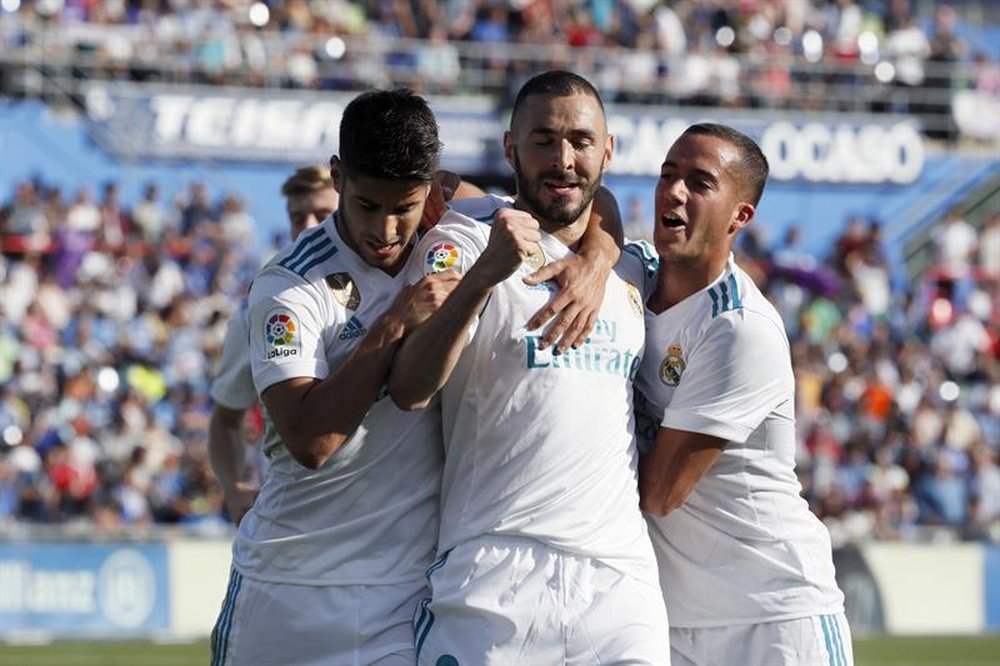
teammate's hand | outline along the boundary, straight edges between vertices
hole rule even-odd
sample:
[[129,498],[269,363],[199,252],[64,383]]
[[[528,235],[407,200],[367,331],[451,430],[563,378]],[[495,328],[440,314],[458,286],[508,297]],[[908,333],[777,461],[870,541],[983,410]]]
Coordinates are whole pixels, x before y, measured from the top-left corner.
[[546,265],[523,279],[526,284],[533,285],[554,279],[560,287],[558,294],[544,307],[534,314],[527,324],[528,330],[536,330],[555,317],[556,319],[544,333],[539,343],[539,349],[555,344],[557,353],[564,352],[571,347],[575,348],[584,343],[593,327],[603,300],[610,267],[602,265],[598,266],[578,255],[573,254],[567,258]]
[[491,227],[490,236],[487,246],[474,267],[482,278],[490,284],[497,284],[513,274],[526,258],[541,251],[539,244],[541,238],[538,222],[527,212],[511,208],[503,208],[497,212]]
[[236,482],[235,487],[223,489],[224,501],[227,511],[234,525],[238,526],[244,516],[251,508],[258,494],[258,489],[248,484],[241,482]]
[[461,276],[456,270],[448,270],[426,276],[416,283],[405,287],[397,296],[391,308],[402,325],[406,334],[421,324],[437,310],[460,281]]

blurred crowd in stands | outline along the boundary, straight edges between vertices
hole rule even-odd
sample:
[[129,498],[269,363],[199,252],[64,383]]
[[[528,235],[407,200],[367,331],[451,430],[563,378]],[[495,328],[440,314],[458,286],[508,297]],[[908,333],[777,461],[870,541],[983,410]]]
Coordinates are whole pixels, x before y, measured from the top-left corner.
[[792,345],[793,366],[797,377],[797,427],[800,440],[798,471],[807,500],[831,530],[835,545],[866,539],[943,539],[1000,540],[1000,212],[994,212],[980,231],[966,222],[959,210],[953,210],[932,230],[932,265],[903,289],[893,289],[903,276],[893,275],[882,246],[879,221],[849,218],[827,257],[817,257],[800,250],[798,228],[792,227],[778,243],[768,245],[752,234],[743,239],[741,262],[752,269],[783,317]]
[[0,90],[23,95],[57,77],[62,62],[78,80],[156,81],[319,89],[360,89],[404,84],[426,93],[491,93],[506,96],[534,72],[569,64],[594,82],[608,101],[744,107],[906,112],[920,115],[930,135],[955,138],[949,115],[953,89],[970,89],[994,99],[1000,94],[1000,68],[988,52],[960,38],[955,26],[994,18],[988,2],[920,3],[915,0],[507,0],[265,0],[116,0],[3,0],[0,17],[0,67]]
[[0,525],[16,521],[78,525],[84,530],[167,522],[223,527],[222,503],[207,460],[208,390],[228,320],[261,261],[245,249],[253,247],[254,224],[236,195],[212,201],[201,182],[165,202],[154,183],[148,186],[140,200],[124,205],[114,184],[106,184],[97,196],[86,187],[67,194],[42,182],[22,182],[0,213],[0,413]]
[[[152,183],[137,201],[122,203],[113,182],[93,194],[86,186],[70,194],[42,182],[23,182],[0,208],[0,522],[5,532],[21,526],[58,525],[61,530],[113,534],[125,527],[130,535],[167,525],[208,532],[228,530],[222,499],[210,472],[206,448],[210,384],[221,349],[225,326],[262,258],[248,251],[255,224],[232,194],[213,199],[202,184],[194,183],[168,200]],[[797,228],[773,241],[752,226],[741,241],[740,260],[775,302],[788,328],[798,386],[799,472],[808,501],[830,528],[836,544],[869,539],[1000,539],[1000,213],[994,213],[977,232],[954,210],[933,231],[934,267],[898,294],[890,287],[898,279],[884,255],[877,221],[850,218],[828,257],[803,252]],[[252,409],[247,420],[247,446],[256,447],[261,428],[260,412]]]

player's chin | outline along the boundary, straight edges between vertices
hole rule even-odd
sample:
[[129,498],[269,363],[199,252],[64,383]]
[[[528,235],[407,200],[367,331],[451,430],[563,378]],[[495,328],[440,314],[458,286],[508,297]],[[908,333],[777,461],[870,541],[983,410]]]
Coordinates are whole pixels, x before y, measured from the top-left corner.
[[683,247],[683,243],[674,237],[668,237],[664,234],[656,234],[654,237],[654,246],[659,256],[664,259],[675,259],[682,254]]

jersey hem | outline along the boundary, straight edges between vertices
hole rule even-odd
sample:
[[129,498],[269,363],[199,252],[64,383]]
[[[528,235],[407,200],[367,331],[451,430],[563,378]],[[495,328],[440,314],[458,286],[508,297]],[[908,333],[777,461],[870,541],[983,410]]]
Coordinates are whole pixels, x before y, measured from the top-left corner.
[[232,404],[240,401],[230,401],[224,396],[220,398],[216,396],[213,392],[210,392],[210,397],[214,404],[231,410],[249,410],[257,401],[256,393],[251,401],[244,404]]
[[382,587],[394,587],[412,583],[417,587],[422,588],[426,586],[426,581],[421,570],[412,577],[388,580],[382,577],[368,579],[364,578],[345,580],[297,580],[284,577],[273,577],[266,575],[262,575],[234,564],[234,568],[244,577],[255,581],[279,585],[314,587],[336,587],[359,586]]
[[[520,541],[529,542],[567,556],[591,560],[629,577],[638,582],[650,585],[658,590],[660,589],[659,580],[656,566],[655,555],[651,556],[650,561],[646,563],[641,557],[633,557],[620,556],[608,557],[580,551],[553,544],[533,535],[488,532],[484,534],[469,537],[452,543],[446,548],[439,548],[438,554],[439,558],[459,547],[487,540],[498,540],[503,544],[510,541]],[[639,569],[644,569],[643,563],[647,564],[652,578],[647,578],[641,575]],[[632,563],[637,566],[623,566],[623,563]]]
[[842,604],[838,607],[832,607],[821,609],[804,610],[800,612],[792,612],[770,616],[757,616],[748,618],[725,619],[697,622],[690,622],[678,621],[668,612],[671,628],[686,629],[702,629],[763,624],[787,621],[832,614],[842,613],[846,610]]
[[317,379],[321,379],[326,376],[328,368],[324,364],[314,363],[296,363],[268,367],[254,377],[255,386],[260,394],[273,385],[291,379],[302,377],[309,377]]
[[755,430],[738,424],[728,423],[700,415],[693,414],[679,410],[667,409],[660,425],[663,427],[705,434],[740,443],[744,443]]

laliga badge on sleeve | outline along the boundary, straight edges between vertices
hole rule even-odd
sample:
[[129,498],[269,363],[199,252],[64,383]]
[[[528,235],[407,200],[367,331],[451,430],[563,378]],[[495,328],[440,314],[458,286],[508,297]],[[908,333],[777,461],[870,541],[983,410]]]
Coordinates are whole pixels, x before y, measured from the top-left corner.
[[268,313],[264,323],[265,359],[270,360],[280,360],[297,359],[301,354],[301,330],[298,319],[292,311],[286,308],[277,308]]
[[443,241],[433,245],[427,252],[424,264],[424,274],[429,275],[441,272],[450,268],[456,268],[460,257],[460,249],[452,243],[447,241]]

